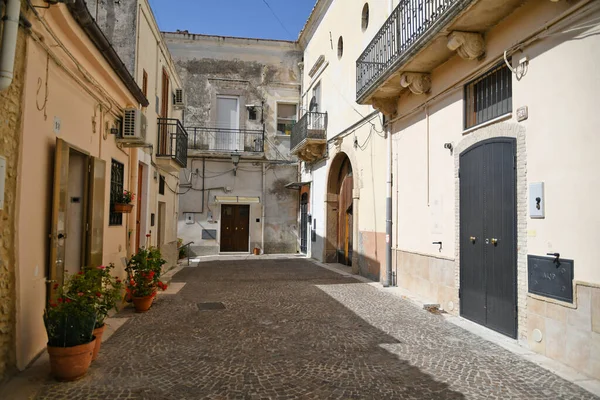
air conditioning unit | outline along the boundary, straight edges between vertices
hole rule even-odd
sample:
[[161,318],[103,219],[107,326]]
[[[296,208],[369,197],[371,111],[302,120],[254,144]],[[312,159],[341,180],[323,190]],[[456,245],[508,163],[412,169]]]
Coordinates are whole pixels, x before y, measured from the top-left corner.
[[176,90],[175,88],[174,101],[174,107],[179,108],[183,108],[185,105],[184,93],[183,89],[177,88]]
[[133,108],[126,108],[121,133],[119,140],[120,142],[131,143],[146,143],[147,120],[145,114],[140,110]]

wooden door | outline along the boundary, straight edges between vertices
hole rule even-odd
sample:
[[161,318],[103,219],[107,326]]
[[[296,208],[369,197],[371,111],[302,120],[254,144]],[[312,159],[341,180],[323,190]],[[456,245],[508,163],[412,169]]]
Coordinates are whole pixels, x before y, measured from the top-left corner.
[[308,232],[308,193],[303,193],[301,197],[300,210],[301,212],[300,225],[300,250],[302,254],[307,254]]
[[517,321],[516,276],[516,183],[515,160],[515,140],[508,138],[487,140],[472,147],[460,154],[460,307],[462,316],[511,337],[516,337]]
[[137,192],[136,215],[136,251],[138,251],[140,247],[141,233],[141,223],[142,213],[141,209],[142,203],[143,176],[143,165],[139,163],[138,170],[138,179]]
[[346,175],[342,180],[338,202],[338,262],[345,265],[351,265],[352,239],[353,230],[352,223],[352,201],[353,179],[353,175]]
[[221,239],[220,252],[249,252],[249,217],[250,205],[229,205],[225,204],[221,206]]
[[94,157],[90,157],[89,197],[88,204],[88,228],[87,233],[88,237],[86,242],[87,248],[86,265],[93,267],[99,266],[103,264],[103,239],[104,217],[106,202],[105,190],[106,188],[106,161]]

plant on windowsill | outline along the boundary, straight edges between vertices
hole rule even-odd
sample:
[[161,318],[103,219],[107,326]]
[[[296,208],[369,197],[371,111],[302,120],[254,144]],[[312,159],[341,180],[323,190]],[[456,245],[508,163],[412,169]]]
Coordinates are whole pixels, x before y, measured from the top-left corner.
[[54,285],[54,289],[57,293],[56,300],[50,302],[44,313],[43,317],[48,339],[47,349],[49,356],[52,375],[59,381],[72,381],[80,378],[85,375],[91,363],[96,340],[93,332],[97,317],[97,311],[91,298],[96,294],[86,294],[82,292],[72,293],[68,289],[74,279],[82,279],[83,271],[78,274],[74,275],[67,280],[64,286]]
[[140,248],[138,252],[129,261],[126,270],[128,275],[126,285],[127,294],[132,297],[136,312],[146,312],[151,306],[158,287],[162,290],[167,290],[167,285],[160,281],[162,267],[166,262],[161,256],[160,250],[154,246],[146,248]]
[[84,296],[93,306],[96,310],[97,318],[93,333],[96,338],[96,342],[92,360],[96,360],[101,346],[101,342],[105,327],[105,321],[111,309],[118,310],[117,305],[122,296],[123,286],[121,279],[117,276],[110,276],[116,265],[112,263],[107,266],[89,267],[84,267],[82,272],[72,277],[67,283],[65,289],[67,294],[71,296]]
[[133,204],[131,204],[135,198],[135,196],[132,192],[128,190],[124,190],[122,195],[118,196],[113,203],[113,211],[117,213],[131,213],[133,208]]

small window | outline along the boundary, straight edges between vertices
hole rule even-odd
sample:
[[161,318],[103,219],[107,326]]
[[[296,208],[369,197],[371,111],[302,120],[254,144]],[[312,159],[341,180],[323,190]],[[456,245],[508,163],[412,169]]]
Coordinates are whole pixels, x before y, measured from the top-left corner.
[[165,193],[165,177],[162,175],[160,175],[159,180],[159,193],[160,195],[164,195]]
[[293,127],[296,122],[297,110],[297,104],[277,104],[277,135],[290,135]]
[[363,31],[364,31],[368,28],[369,22],[369,7],[368,3],[365,3],[365,4],[362,11],[362,19],[361,26]]
[[496,67],[465,86],[464,91],[464,128],[468,129],[475,126],[511,112],[512,112],[512,73],[503,62],[502,65]]
[[122,213],[113,212],[113,204],[121,199],[124,191],[124,164],[121,163],[113,159],[111,163],[111,175],[110,198],[109,226],[118,226],[122,225]]
[[320,80],[314,87],[312,91],[312,97],[309,106],[309,111],[312,112],[319,112],[320,110],[321,94],[321,85]]
[[341,35],[338,40],[338,49],[337,51],[338,59],[341,59],[343,55],[343,38]]
[[248,108],[248,119],[253,121],[257,120],[257,112],[256,107],[253,106]]
[[146,97],[147,97],[148,76],[147,72],[144,69],[143,71],[142,88],[143,95]]

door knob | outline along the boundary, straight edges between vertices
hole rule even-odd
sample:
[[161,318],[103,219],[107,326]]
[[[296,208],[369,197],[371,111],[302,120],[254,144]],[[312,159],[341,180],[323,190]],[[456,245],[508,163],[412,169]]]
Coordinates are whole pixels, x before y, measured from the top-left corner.
[[57,239],[62,239],[66,238],[66,234],[60,233],[59,233],[57,237],[59,238]]
[[470,239],[470,240],[473,244],[474,242],[475,244],[476,238],[475,236],[471,236]]
[[491,242],[493,245],[497,245],[498,241],[498,239],[494,238],[493,239],[492,237]]

